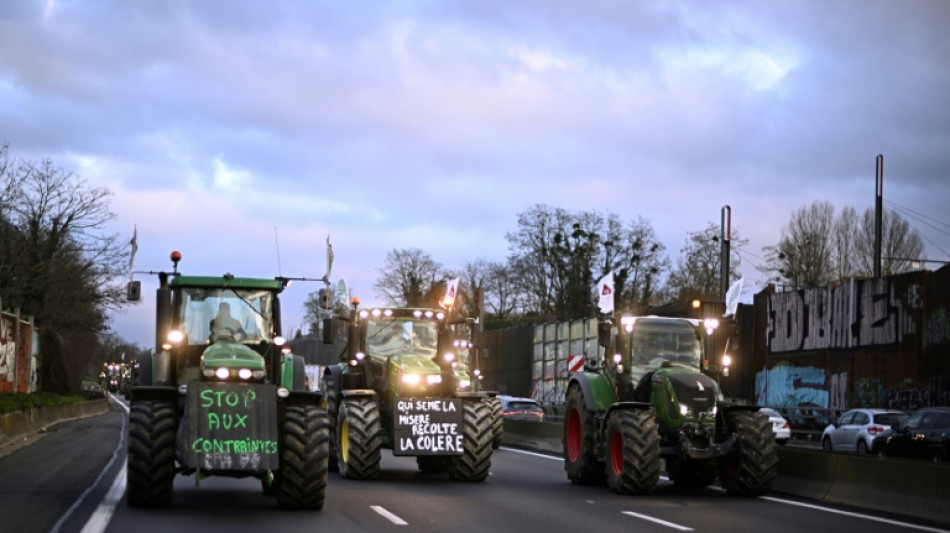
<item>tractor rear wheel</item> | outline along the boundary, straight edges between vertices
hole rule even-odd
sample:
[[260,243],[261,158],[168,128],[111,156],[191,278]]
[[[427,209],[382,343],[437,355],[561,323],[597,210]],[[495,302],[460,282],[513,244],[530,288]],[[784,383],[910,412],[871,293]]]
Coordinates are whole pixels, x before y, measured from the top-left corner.
[[587,411],[581,387],[575,385],[570,388],[566,396],[566,415],[564,423],[563,449],[565,470],[572,483],[586,485],[603,483],[605,479],[604,462],[596,456],[594,444],[594,426],[593,413]]
[[729,415],[729,422],[734,441],[733,450],[720,461],[720,478],[723,487],[728,494],[747,496],[759,496],[770,490],[777,473],[777,454],[774,438],[768,417],[762,413],[750,411],[743,411]]
[[484,401],[489,405],[491,413],[492,435],[492,449],[498,449],[502,443],[503,430],[502,403],[498,398],[489,398]]
[[127,479],[126,495],[128,506],[167,506],[172,500],[176,453],[176,413],[173,404],[162,402],[142,401],[132,403],[130,410]]
[[336,429],[339,406],[339,398],[340,394],[334,382],[333,377],[328,367],[324,373],[322,381],[323,403],[323,407],[327,414],[329,422],[329,435],[330,433],[328,467],[330,471],[334,472],[338,471],[337,445],[337,433]]
[[483,481],[488,476],[491,464],[492,444],[492,416],[490,406],[486,403],[481,401],[463,402],[463,455],[451,456],[448,467],[448,472],[451,479],[462,481]]
[[281,508],[301,510],[321,510],[324,505],[328,474],[329,434],[327,414],[315,404],[307,406],[289,406],[286,410],[280,436],[280,466],[276,482],[276,492],[278,504]]
[[618,410],[609,415],[606,426],[607,448],[607,458],[606,473],[608,486],[616,493],[627,494],[643,494],[648,492],[658,483],[660,467],[660,446],[656,419],[649,410]]
[[352,399],[343,399],[340,405],[337,422],[337,452],[339,472],[343,477],[351,479],[373,479],[379,476],[381,459],[380,418],[378,404],[374,398],[356,398]]

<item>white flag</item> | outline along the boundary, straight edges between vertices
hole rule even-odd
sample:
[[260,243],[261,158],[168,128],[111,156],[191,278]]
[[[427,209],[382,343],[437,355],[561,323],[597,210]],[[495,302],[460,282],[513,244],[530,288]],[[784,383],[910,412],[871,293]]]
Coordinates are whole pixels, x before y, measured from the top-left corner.
[[611,271],[599,281],[596,288],[598,296],[598,306],[601,313],[608,314],[613,313],[614,309],[614,283],[613,272]]
[[734,315],[737,309],[741,294],[744,280],[744,277],[740,277],[737,281],[733,282],[728,289],[725,296],[725,312],[723,316],[726,317]]
[[446,292],[441,304],[446,309],[451,309],[454,304],[457,294],[460,278],[455,278],[446,282]]
[[134,229],[132,238],[130,242],[131,247],[130,264],[130,274],[129,278],[130,282],[133,280],[134,270],[135,256],[138,249],[137,240],[137,225],[138,224],[134,225]]

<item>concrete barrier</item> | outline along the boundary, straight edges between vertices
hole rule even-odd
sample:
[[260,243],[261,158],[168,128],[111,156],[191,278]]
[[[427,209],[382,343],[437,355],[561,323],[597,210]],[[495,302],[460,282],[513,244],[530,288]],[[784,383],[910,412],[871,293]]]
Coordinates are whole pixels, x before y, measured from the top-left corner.
[[[779,474],[772,491],[822,502],[931,521],[942,526],[950,526],[950,463],[936,463],[865,455],[834,453],[782,445],[778,448],[779,462]],[[506,445],[560,455],[563,449],[562,440],[563,428],[561,422],[533,422],[505,420],[502,442]]]
[[110,411],[109,401],[104,398],[60,406],[50,406],[0,415],[0,448],[41,431],[61,421],[100,415]]

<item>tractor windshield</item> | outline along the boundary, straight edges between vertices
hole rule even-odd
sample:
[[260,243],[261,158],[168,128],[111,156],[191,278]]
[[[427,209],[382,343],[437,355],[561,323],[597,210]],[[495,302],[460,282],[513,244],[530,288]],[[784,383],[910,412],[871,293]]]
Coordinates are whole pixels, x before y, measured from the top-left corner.
[[184,288],[178,321],[179,327],[187,336],[187,344],[198,345],[222,340],[246,343],[258,343],[262,340],[271,341],[272,323],[271,313],[273,293],[267,290],[253,289],[209,288]]
[[411,354],[431,359],[436,357],[438,337],[438,324],[435,320],[399,317],[395,318],[371,319],[367,321],[366,338],[366,351],[368,356],[375,359],[383,359],[395,355]]
[[692,324],[684,320],[669,320],[642,318],[636,321],[632,335],[633,367],[649,367],[653,369],[658,368],[665,361],[670,363],[699,369],[702,356],[702,342],[698,331]]

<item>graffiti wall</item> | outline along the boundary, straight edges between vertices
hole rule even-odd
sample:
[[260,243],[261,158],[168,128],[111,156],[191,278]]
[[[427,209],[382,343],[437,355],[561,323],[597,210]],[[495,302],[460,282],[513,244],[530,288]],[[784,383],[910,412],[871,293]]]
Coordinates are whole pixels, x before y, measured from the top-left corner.
[[759,405],[844,409],[856,407],[878,407],[911,410],[926,406],[950,406],[950,269],[950,265],[936,272],[919,272],[877,279],[857,280],[826,288],[779,292],[769,289],[755,296],[754,323],[755,331],[754,353],[744,354],[743,363],[755,375],[754,390],[745,392]]
[[36,388],[36,373],[35,332],[31,321],[21,319],[17,313],[0,312],[0,393],[20,392],[24,393],[33,392]]

